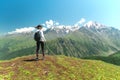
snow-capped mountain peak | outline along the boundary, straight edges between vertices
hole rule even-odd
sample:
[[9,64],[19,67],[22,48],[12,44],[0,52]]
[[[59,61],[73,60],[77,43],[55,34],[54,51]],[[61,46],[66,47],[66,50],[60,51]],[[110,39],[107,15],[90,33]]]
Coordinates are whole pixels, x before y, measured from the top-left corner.
[[[92,21],[90,21],[83,25],[82,23],[86,21],[83,19],[81,20],[74,25],[64,25],[58,24],[60,23],[52,20],[47,21],[43,24],[41,24],[45,27],[43,27],[43,31],[54,31],[58,33],[60,32],[61,34],[61,32],[66,33],[73,32],[80,29],[81,27],[82,26],[86,28],[93,29],[99,29],[106,28],[106,26],[96,22]],[[33,27],[25,27],[23,28],[19,28],[14,31],[8,32],[8,34],[13,34],[24,33],[28,33],[35,32],[36,29]]]
[[98,29],[105,28],[105,25],[92,21],[90,21],[82,26],[89,28],[94,28]]

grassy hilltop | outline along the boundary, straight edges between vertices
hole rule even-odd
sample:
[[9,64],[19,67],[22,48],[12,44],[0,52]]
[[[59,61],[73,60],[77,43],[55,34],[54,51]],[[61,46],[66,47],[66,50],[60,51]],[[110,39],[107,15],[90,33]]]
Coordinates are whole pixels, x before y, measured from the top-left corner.
[[36,56],[31,55],[30,56],[26,56],[17,58],[11,60],[3,61],[0,62],[0,80],[120,80],[120,68],[119,66],[108,63],[98,60],[79,59],[71,57],[61,56],[49,56],[47,55],[45,60],[43,60],[35,61],[34,58]]

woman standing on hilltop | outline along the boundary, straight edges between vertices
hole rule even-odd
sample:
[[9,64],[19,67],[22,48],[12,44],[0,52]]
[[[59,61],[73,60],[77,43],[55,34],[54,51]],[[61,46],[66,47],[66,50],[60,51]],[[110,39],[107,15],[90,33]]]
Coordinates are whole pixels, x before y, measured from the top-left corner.
[[42,25],[39,25],[34,28],[38,29],[39,30],[35,33],[34,38],[36,42],[36,60],[40,59],[38,57],[40,46],[41,44],[42,55],[43,55],[42,59],[43,61],[45,56],[44,51],[44,45],[46,40],[43,33],[42,29]]

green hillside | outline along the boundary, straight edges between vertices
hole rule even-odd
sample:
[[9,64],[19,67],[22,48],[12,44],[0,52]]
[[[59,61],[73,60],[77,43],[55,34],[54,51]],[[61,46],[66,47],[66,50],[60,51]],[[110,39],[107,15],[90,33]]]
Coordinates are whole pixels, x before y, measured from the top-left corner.
[[25,35],[21,34],[23,35],[15,35],[9,36],[5,36],[1,38],[0,39],[0,59],[2,59],[2,60],[14,58],[19,56],[28,55],[34,53],[34,47],[35,49],[34,45],[35,47],[35,42],[32,37],[32,35],[27,34],[29,35]]
[[117,52],[108,56],[95,56],[89,57],[91,56],[87,57],[82,58],[84,59],[97,60],[99,60],[112,64],[120,66],[120,51]]
[[[55,55],[63,55],[76,57],[78,58],[92,56],[108,56],[119,50],[120,50],[120,31],[115,29],[108,28],[108,29],[99,30],[93,29],[88,29],[83,27],[73,32],[71,32],[68,34],[66,34],[61,31],[58,33],[54,30],[48,30],[45,34],[47,41],[45,45],[45,54],[53,55],[55,52]],[[35,44],[36,44],[33,38],[33,33],[26,33],[28,34],[23,33],[23,34],[8,35],[1,37],[0,38],[0,60],[4,60],[11,59],[17,57],[33,54],[35,54],[35,50],[36,48]]]
[[[75,38],[72,39],[68,37],[63,37],[65,38],[58,38],[54,40],[48,41],[46,42],[45,47],[45,53],[50,55],[56,53],[56,55],[61,55],[62,53],[62,55],[78,57],[78,58],[88,56],[92,56],[105,55],[109,55],[104,53],[106,53],[113,50],[109,49],[110,48],[100,41],[96,40],[96,42],[92,41],[94,40],[88,39],[85,40],[84,37],[81,39],[84,39],[79,41],[76,39],[75,41]],[[0,41],[2,41],[0,44],[1,45],[0,52],[1,52],[0,55],[0,59],[2,60],[11,59],[13,58],[22,56],[31,54],[35,54],[35,49],[36,49],[35,45],[35,41],[31,38],[28,36],[24,37],[18,36],[16,37],[11,37],[13,38],[9,37],[8,39],[4,38]]]
[[[107,44],[96,38],[94,39],[90,39],[92,38],[82,36],[82,33],[80,36],[82,37],[73,37],[78,35],[78,33],[74,34],[70,34],[72,35],[70,37],[69,35],[62,38],[58,38],[53,40],[47,41],[45,45],[45,53],[50,55],[56,53],[56,55],[61,55],[72,56],[80,58],[80,57],[93,56],[110,55],[107,53],[113,52],[111,51],[115,51],[117,50],[113,47],[108,46]],[[19,35],[19,36],[8,37],[2,38],[0,40],[0,59],[2,60],[11,59],[17,57],[23,56],[25,55],[34,54],[35,52],[36,47],[35,46],[35,42],[31,36],[32,35],[27,35],[23,37],[24,36]]]
[[115,65],[111,64],[98,60],[91,60],[79,59],[70,57],[62,56],[46,56],[45,60],[42,60],[36,61],[32,58],[36,57],[32,55],[30,56],[26,56],[14,59],[8,61],[4,61],[0,62],[0,80],[120,80],[120,67]]
[[120,57],[120,51],[116,52],[115,54],[109,55],[112,57]]

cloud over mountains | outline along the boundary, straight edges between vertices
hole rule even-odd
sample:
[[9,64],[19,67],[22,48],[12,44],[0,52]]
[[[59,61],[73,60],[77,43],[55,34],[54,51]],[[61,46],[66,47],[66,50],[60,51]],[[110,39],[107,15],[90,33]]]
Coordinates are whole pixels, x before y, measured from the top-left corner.
[[8,34],[12,34],[19,33],[28,33],[35,30],[35,28],[33,27],[25,27],[23,28],[19,28],[14,31],[8,32]]
[[[74,27],[80,26],[81,24],[85,22],[85,19],[83,18],[81,18],[80,21],[77,22],[73,25],[65,25],[61,24],[58,22],[51,20],[49,20],[42,24],[44,27],[43,26],[43,31],[44,31],[50,28],[53,29],[51,28],[55,28],[64,29],[62,28],[70,29]],[[8,34],[22,33],[28,33],[32,31],[35,31],[35,28],[33,27],[22,27],[24,28],[19,28],[15,29],[15,31],[8,32]]]
[[[46,22],[40,25],[43,25],[43,31],[46,31],[48,29],[57,29],[55,30],[61,29],[65,29],[67,33],[70,31],[74,31],[79,29],[81,26],[85,26],[89,28],[92,27],[101,28],[105,26],[106,25],[103,25],[99,23],[93,21],[85,22],[87,21],[83,18],[80,19],[80,20],[73,25],[65,25],[61,24],[58,22],[52,20],[44,21]],[[33,27],[23,27],[25,28],[21,28],[15,29],[15,31],[8,32],[8,34],[12,34],[21,33],[27,33],[36,31],[37,30]]]

